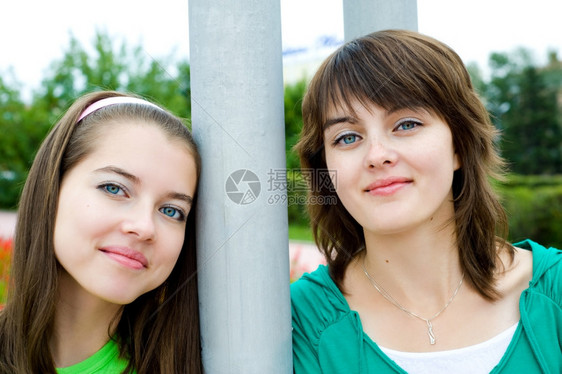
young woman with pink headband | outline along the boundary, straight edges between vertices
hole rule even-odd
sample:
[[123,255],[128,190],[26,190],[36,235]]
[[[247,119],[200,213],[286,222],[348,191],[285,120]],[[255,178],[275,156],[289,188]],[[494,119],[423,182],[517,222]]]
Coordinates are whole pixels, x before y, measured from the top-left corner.
[[0,316],[0,373],[197,373],[201,371],[195,252],[194,209],[200,166],[198,151],[190,133],[181,120],[154,104],[139,98],[115,92],[95,92],[78,99],[51,131],[38,151],[23,190],[19,208],[8,301]]

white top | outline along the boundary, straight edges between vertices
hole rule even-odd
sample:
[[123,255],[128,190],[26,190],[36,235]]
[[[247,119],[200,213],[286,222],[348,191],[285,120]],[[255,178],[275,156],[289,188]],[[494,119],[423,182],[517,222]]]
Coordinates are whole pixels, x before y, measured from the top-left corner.
[[474,345],[458,349],[435,352],[404,352],[398,351],[378,346],[386,355],[407,372],[413,374],[424,374],[428,373],[435,374],[445,373],[466,374],[472,374],[489,373],[498,364],[505,353],[512,339],[518,325],[516,324],[487,341]]

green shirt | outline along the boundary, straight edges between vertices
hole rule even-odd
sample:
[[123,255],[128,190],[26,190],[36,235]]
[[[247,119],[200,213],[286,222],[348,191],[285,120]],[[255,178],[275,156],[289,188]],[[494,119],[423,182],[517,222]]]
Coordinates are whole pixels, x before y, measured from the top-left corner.
[[127,367],[128,361],[119,357],[119,348],[116,342],[111,340],[103,346],[100,350],[85,360],[69,367],[61,368],[57,368],[57,373],[62,374],[120,374]]
[[[382,352],[378,346],[363,332],[361,322],[357,312],[350,310],[346,300],[329,275],[327,266],[320,266],[315,272],[305,275],[298,281],[291,285],[294,369],[296,374],[331,373],[337,374],[372,373],[406,373],[398,365]],[[547,373],[558,374],[562,373],[562,251],[553,248],[547,249],[534,242],[529,240],[516,244],[516,246],[533,252],[533,276],[528,288],[522,292],[519,305],[521,317],[516,331],[503,357],[491,373]]]

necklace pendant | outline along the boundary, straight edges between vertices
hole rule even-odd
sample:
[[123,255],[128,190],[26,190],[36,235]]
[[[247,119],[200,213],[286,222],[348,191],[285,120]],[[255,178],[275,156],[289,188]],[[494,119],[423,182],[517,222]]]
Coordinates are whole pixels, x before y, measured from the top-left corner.
[[428,334],[431,346],[432,345],[434,345],[436,343],[435,334],[434,334],[432,325],[430,321],[426,321],[428,328]]
[[464,277],[464,272],[457,286],[452,295],[442,309],[430,318],[426,319],[412,312],[405,308],[390,295],[385,289],[378,285],[376,281],[372,278],[365,267],[365,260],[366,256],[363,256],[362,268],[365,275],[371,284],[382,296],[396,307],[402,311],[413,317],[426,322],[428,330],[429,341],[431,345],[436,345],[436,339],[435,335],[431,321],[438,317],[452,302],[457,294],[460,288],[463,283]]

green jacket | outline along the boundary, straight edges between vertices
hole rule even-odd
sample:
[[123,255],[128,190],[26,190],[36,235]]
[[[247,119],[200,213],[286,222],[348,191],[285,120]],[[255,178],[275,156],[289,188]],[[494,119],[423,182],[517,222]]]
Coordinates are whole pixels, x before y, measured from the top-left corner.
[[[296,374],[329,373],[339,374],[370,373],[406,373],[389,358],[363,333],[359,315],[350,309],[344,297],[330,277],[326,266],[320,266],[315,272],[305,275],[291,286],[294,370]],[[533,252],[533,276],[528,288],[522,292],[520,299],[520,322],[505,355],[491,373],[545,373],[558,374],[562,373],[562,251],[552,248],[548,249],[527,239],[516,246]]]

